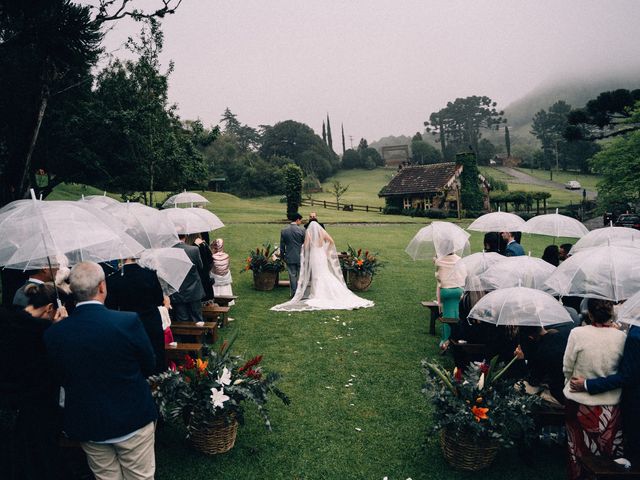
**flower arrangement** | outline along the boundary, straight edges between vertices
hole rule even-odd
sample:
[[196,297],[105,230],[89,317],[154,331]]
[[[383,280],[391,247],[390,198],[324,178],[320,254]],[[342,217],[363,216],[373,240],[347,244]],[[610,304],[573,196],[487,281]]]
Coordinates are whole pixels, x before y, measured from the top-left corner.
[[473,363],[465,370],[455,368],[452,373],[433,363],[423,360],[422,365],[427,375],[427,383],[423,390],[434,406],[433,418],[435,431],[443,430],[454,434],[472,437],[472,442],[492,442],[502,446],[512,446],[515,439],[531,440],[534,433],[534,422],[531,413],[533,405],[539,405],[541,400],[538,396],[525,394],[524,385],[514,385],[514,381],[504,380],[503,375],[514,362],[516,358],[505,366],[497,366],[497,355],[489,363]]
[[271,272],[280,272],[284,270],[284,262],[280,257],[278,248],[272,249],[271,244],[267,242],[262,248],[258,247],[254,250],[249,251],[249,255],[246,259],[246,264],[242,271],[246,271],[251,270],[255,273],[259,273],[264,271]]
[[372,253],[367,250],[363,252],[362,249],[355,250],[354,248],[349,245],[346,254],[340,255],[340,265],[343,271],[350,272],[359,275],[364,275],[373,276],[382,265],[382,263],[377,260],[377,253]]
[[196,430],[209,426],[221,418],[228,424],[235,420],[242,424],[244,420],[244,400],[250,400],[256,404],[266,426],[270,430],[271,426],[266,406],[268,394],[273,393],[286,404],[290,403],[288,397],[274,385],[281,376],[273,372],[267,373],[262,370],[262,356],[257,356],[245,362],[240,357],[231,355],[230,351],[234,338],[229,342],[225,341],[218,351],[211,350],[205,358],[192,358],[186,354],[184,364],[180,366],[149,378],[153,395],[162,416],[169,421],[183,422],[186,427],[188,437]]

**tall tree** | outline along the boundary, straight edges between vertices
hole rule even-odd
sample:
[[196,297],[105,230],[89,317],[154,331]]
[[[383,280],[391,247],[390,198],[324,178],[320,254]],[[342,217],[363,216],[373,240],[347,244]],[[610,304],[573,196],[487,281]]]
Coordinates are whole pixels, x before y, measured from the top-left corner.
[[468,211],[482,211],[484,207],[482,194],[479,185],[478,169],[475,155],[472,153],[457,154],[456,161],[464,167],[460,176],[461,188],[461,192],[460,196],[462,208]]
[[566,141],[562,136],[567,126],[567,115],[571,110],[571,106],[562,100],[555,103],[550,107],[548,112],[543,109],[537,112],[532,120],[532,126],[531,133],[540,141],[547,165],[551,168],[554,157],[558,167],[560,163],[560,158],[562,155],[562,164],[566,169],[566,160],[562,154],[564,145]]
[[438,136],[444,158],[451,159],[452,149],[446,147],[451,146],[457,151],[466,151],[470,149],[477,154],[479,141],[482,136],[482,129],[497,129],[499,125],[507,121],[501,117],[505,113],[496,109],[497,103],[486,96],[472,96],[464,98],[458,98],[453,102],[448,102],[446,107],[430,115],[429,120],[424,122],[427,131]]
[[327,144],[331,152],[334,152],[333,147],[332,136],[330,122],[329,116],[327,113],[327,121],[326,126],[327,132],[326,130],[327,138]]
[[508,126],[505,126],[505,146],[507,154],[507,157],[511,157],[511,145],[510,134]]
[[284,167],[284,171],[286,191],[285,193],[287,200],[287,218],[291,219],[291,215],[298,212],[298,209],[302,201],[302,194],[303,172],[297,165],[289,164]]
[[326,144],[327,142],[327,137],[325,125],[325,123],[323,120],[322,129],[322,138],[324,143]]
[[341,125],[342,143],[342,153],[344,157],[344,155],[346,151],[345,137],[344,132],[344,128],[342,123]]

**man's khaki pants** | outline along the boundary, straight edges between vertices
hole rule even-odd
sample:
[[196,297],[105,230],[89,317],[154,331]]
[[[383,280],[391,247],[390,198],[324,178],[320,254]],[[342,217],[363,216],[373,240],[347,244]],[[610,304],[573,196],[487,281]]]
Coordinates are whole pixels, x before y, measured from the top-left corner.
[[88,462],[96,480],[153,480],[155,472],[155,454],[154,449],[155,423],[151,422],[141,429],[132,437],[122,442],[111,444],[100,444],[92,442],[82,442],[81,445],[87,456]]

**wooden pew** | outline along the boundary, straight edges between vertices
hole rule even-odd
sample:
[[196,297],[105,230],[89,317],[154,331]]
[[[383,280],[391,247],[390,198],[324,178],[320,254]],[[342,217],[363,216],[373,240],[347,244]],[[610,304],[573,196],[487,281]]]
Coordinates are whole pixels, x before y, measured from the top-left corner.
[[229,303],[232,301],[236,300],[238,297],[234,295],[228,295],[222,296],[223,295],[214,297],[214,301],[218,306],[223,307],[229,307]]
[[584,478],[588,480],[623,480],[640,479],[640,466],[632,464],[632,468],[627,470],[610,459],[598,456],[588,455],[578,459],[583,469]]
[[188,335],[196,338],[196,342],[204,343],[204,336],[209,333],[213,344],[217,339],[217,330],[218,324],[216,320],[215,322],[204,322],[204,325],[198,325],[194,322],[174,322],[171,326],[171,330],[174,335]]
[[433,301],[422,301],[421,304],[424,307],[428,308],[430,311],[430,323],[429,332],[432,336],[436,334],[435,327],[436,323],[436,319],[440,316],[439,311],[439,306],[437,302]]
[[174,346],[167,344],[165,346],[165,352],[167,359],[182,360],[185,354],[189,354],[193,356],[193,357],[197,357],[203,347],[203,343],[178,343]]
[[226,327],[228,324],[228,313],[231,307],[224,307],[213,305],[215,306],[205,306],[202,308],[202,312],[205,322],[217,322],[220,327]]
[[449,348],[453,356],[455,364],[459,368],[464,368],[468,365],[475,359],[484,356],[486,349],[486,344],[461,343],[457,340],[453,339],[449,339]]

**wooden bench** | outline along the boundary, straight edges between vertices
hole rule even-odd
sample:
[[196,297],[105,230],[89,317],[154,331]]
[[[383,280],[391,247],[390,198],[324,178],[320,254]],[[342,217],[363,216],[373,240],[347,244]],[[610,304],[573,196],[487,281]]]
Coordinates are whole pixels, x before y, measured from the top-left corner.
[[435,327],[436,323],[436,319],[440,316],[439,309],[439,304],[434,301],[422,301],[421,304],[424,307],[428,308],[430,311],[430,323],[429,332],[432,336],[436,334]]
[[453,356],[455,364],[458,368],[466,368],[472,361],[480,359],[485,355],[486,349],[486,344],[466,343],[467,342],[462,343],[458,340],[449,338],[449,348]]
[[174,346],[167,344],[165,346],[165,352],[167,359],[177,359],[182,360],[185,354],[190,354],[197,357],[203,347],[203,343],[178,343]]
[[548,426],[564,426],[566,422],[565,413],[564,408],[555,408],[543,407],[533,411],[533,416],[537,427]]
[[457,325],[459,321],[459,319],[457,318],[443,317],[439,317],[440,322],[441,322],[444,324],[453,325]]
[[217,339],[217,330],[218,324],[216,320],[215,322],[206,322],[202,325],[198,325],[193,322],[174,322],[171,326],[171,330],[174,335],[188,335],[196,338],[196,342],[204,343],[204,336],[209,333],[213,344]]
[[229,303],[232,301],[236,300],[238,297],[234,295],[224,296],[220,295],[222,296],[218,296],[214,297],[214,301],[218,306],[223,307],[229,307]]
[[226,327],[228,324],[228,313],[231,307],[214,306],[205,306],[202,308],[202,312],[205,322],[217,322],[219,326]]
[[636,465],[628,470],[617,464],[613,460],[603,457],[591,455],[587,455],[578,459],[583,469],[584,478],[588,480],[597,480],[601,479],[614,480],[621,480],[640,479],[640,466]]

